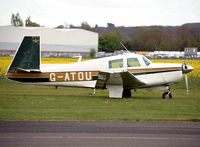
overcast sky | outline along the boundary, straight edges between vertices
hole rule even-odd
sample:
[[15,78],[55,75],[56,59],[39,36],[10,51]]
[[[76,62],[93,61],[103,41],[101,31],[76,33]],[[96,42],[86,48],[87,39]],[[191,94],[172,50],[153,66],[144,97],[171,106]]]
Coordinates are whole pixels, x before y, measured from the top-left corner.
[[185,23],[200,22],[200,0],[0,0],[0,26],[5,25],[10,25],[10,20],[12,13],[19,13],[23,21],[29,16],[31,16],[31,20],[44,26],[49,27],[55,27],[59,25],[66,24],[80,25],[82,21],[87,21],[92,27],[96,24],[99,26],[106,26],[108,22],[113,23],[117,26],[138,26],[161,25],[181,25]]

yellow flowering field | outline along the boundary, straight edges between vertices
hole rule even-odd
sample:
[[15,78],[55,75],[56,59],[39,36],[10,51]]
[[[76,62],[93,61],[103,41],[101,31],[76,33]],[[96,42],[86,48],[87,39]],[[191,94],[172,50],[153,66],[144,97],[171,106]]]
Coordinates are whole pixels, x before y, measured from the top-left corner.
[[0,76],[6,72],[8,67],[10,64],[12,60],[12,57],[0,57]]
[[[200,60],[188,60],[188,65],[192,66],[194,69],[195,70],[191,72],[187,75],[195,77],[200,77]],[[184,59],[152,59],[150,60],[154,63],[179,63],[184,64]]]
[[[42,64],[66,64],[73,63],[78,61],[78,58],[42,58],[41,61]],[[11,64],[13,57],[0,57],[0,77],[3,74],[5,74],[9,65]],[[82,59],[82,61],[91,60],[89,59]]]
[[[76,58],[42,58],[41,60],[42,64],[67,64],[76,62],[79,60]],[[12,57],[0,57],[0,75],[4,74],[7,70],[7,69],[10,64],[12,60]],[[199,77],[200,77],[200,60],[188,60],[188,65],[191,65],[195,70],[189,74],[190,76]],[[182,59],[152,59],[150,60],[154,63],[179,63],[183,64],[184,62],[184,60]],[[91,60],[89,59],[82,59],[82,61]]]
[[[42,64],[65,64],[74,63],[78,61],[78,58],[42,58],[41,60]],[[91,59],[83,59],[80,61],[84,61],[89,60]]]

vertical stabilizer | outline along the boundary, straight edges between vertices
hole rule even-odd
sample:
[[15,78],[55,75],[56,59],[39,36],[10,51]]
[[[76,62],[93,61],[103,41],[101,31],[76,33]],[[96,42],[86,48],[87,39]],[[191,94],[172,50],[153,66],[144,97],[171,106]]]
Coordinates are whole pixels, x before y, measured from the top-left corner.
[[34,71],[39,71],[40,69],[40,37],[38,36],[25,36],[17,52],[16,53],[14,58],[8,70],[9,74],[11,72],[15,72],[16,69],[20,69],[26,71],[26,70],[29,71],[33,70]]

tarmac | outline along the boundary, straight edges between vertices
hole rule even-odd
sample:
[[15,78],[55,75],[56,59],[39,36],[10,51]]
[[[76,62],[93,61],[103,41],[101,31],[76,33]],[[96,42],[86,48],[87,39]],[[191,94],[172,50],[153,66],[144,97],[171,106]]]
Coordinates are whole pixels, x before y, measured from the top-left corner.
[[146,147],[144,146],[153,147],[163,146],[166,147],[177,147],[200,146],[200,122],[179,122],[149,121],[151,122],[145,121],[0,121],[0,147],[25,147],[29,146],[46,147],[64,146],[71,147],[71,146],[76,147],[119,147],[123,146],[130,147],[134,146],[141,147]]

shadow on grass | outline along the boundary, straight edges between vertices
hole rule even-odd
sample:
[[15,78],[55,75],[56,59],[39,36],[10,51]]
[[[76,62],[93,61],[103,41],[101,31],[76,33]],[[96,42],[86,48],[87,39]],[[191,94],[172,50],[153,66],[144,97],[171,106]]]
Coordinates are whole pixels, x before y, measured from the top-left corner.
[[[153,96],[146,95],[142,96],[133,96],[129,98],[125,98],[123,99],[128,99],[141,100],[139,99],[144,100],[144,99],[147,100],[154,100],[152,99],[156,100],[154,99],[159,99],[158,96]],[[160,99],[161,99],[161,98],[160,97]]]
[[200,119],[189,119],[188,121],[196,122],[200,122]]

